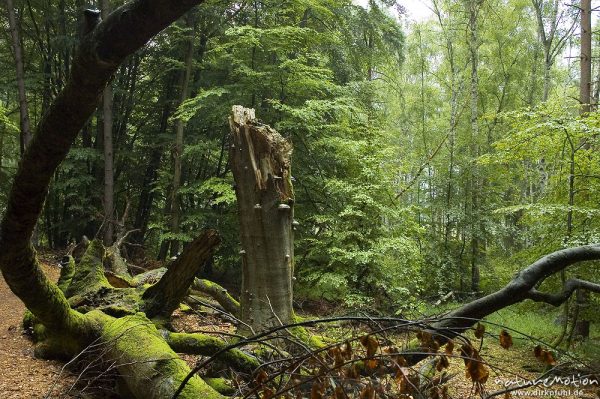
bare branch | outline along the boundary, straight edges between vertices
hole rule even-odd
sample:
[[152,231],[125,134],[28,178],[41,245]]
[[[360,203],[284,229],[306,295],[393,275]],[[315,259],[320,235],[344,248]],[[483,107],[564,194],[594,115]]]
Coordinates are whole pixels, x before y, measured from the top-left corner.
[[600,284],[598,284],[579,279],[571,279],[565,282],[562,293],[553,294],[541,292],[534,288],[528,292],[527,298],[539,302],[544,302],[555,306],[559,306],[568,300],[575,290],[582,289],[592,292],[600,293]]

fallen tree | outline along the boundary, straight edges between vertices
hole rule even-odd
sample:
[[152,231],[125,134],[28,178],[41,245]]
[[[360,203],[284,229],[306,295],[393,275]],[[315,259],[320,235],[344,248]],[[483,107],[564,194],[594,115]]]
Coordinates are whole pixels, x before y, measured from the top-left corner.
[[[587,245],[560,250],[545,256],[518,272],[514,278],[503,288],[493,293],[470,302],[452,311],[439,320],[432,323],[429,331],[441,346],[450,339],[461,334],[484,318],[502,309],[529,299],[533,301],[547,303],[554,306],[559,306],[568,300],[576,290],[585,290],[591,292],[600,293],[600,284],[579,279],[571,279],[565,282],[561,292],[554,293],[541,291],[540,287],[547,278],[577,263],[588,261],[600,260],[600,245]],[[421,350],[409,356],[410,363],[414,364],[429,356]]]

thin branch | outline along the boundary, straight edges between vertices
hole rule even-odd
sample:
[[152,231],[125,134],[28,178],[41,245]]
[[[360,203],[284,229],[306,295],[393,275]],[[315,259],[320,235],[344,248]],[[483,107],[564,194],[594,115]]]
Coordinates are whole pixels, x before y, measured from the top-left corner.
[[565,282],[562,292],[555,294],[541,292],[534,288],[529,291],[526,298],[539,302],[544,302],[555,306],[559,306],[568,300],[575,290],[579,289],[583,289],[591,292],[600,293],[600,284],[595,283],[579,279],[570,279]]

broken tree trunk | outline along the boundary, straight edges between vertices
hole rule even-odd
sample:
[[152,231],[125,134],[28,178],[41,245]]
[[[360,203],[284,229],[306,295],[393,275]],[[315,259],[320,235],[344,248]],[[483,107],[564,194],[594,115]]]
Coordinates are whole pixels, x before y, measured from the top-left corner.
[[291,144],[272,128],[257,122],[254,110],[234,105],[230,120],[232,143],[230,150],[230,157],[234,179],[240,225],[242,270],[241,319],[255,331],[259,331],[278,325],[292,323],[294,318],[292,303],[293,247],[293,215],[294,195],[291,180]]
[[[94,357],[102,351],[102,361],[118,371],[130,396],[141,398],[170,398],[189,373],[189,368],[174,352],[209,356],[219,353],[219,359],[238,372],[249,374],[260,365],[257,359],[239,350],[223,350],[229,344],[221,339],[203,334],[177,333],[163,329],[165,322],[187,293],[202,260],[211,255],[220,238],[210,229],[188,246],[180,258],[165,272],[157,276],[156,283],[148,287],[146,283],[127,286],[115,286],[110,277],[122,277],[105,270],[104,264],[109,253],[100,240],[94,240],[88,243],[78,262],[71,256],[65,256],[58,286],[67,299],[70,310],[81,316],[81,334],[75,335],[68,331],[59,330],[28,312],[24,320],[24,329],[32,331],[35,344],[35,353],[37,357],[68,359],[76,355],[85,360],[87,355]],[[194,376],[192,383],[185,387],[189,397],[222,398],[200,378]],[[135,282],[126,276],[122,280]]]
[[146,290],[143,296],[146,303],[146,307],[145,312],[148,317],[169,317],[173,311],[177,308],[187,295],[188,290],[194,281],[195,276],[200,270],[202,266],[212,255],[215,249],[220,242],[220,238],[215,230],[208,230],[190,244],[176,261],[171,264],[166,272],[156,284]]

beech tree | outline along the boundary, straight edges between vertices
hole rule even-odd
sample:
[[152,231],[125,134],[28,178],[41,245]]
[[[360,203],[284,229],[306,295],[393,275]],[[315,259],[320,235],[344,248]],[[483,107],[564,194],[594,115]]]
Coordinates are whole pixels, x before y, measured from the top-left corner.
[[[68,287],[63,290],[47,278],[39,266],[35,252],[30,243],[32,233],[43,206],[50,180],[57,167],[65,157],[74,139],[97,106],[102,92],[123,60],[141,47],[156,34],[201,1],[193,0],[173,2],[164,0],[137,0],[118,8],[100,22],[95,12],[87,12],[87,34],[82,38],[72,65],[70,78],[38,126],[16,174],[0,229],[0,265],[4,277],[13,292],[22,300],[33,315],[30,323],[42,325],[37,354],[72,356],[98,340],[108,345],[107,355],[119,364],[119,372],[131,394],[140,398],[164,398],[172,395],[189,370],[148,318],[173,311],[174,296],[182,295],[180,284],[190,283],[189,270],[182,276],[177,267],[172,268],[151,291],[145,291],[142,302],[155,309],[144,314],[134,313],[118,318],[98,309],[84,314],[74,309],[67,299],[91,293],[117,295],[125,302],[128,295],[138,296],[142,293],[134,288],[123,290],[111,288],[102,271],[103,247],[96,241],[91,242],[78,264],[64,268],[62,283],[70,279]],[[198,377],[190,379],[183,392],[184,397],[218,398],[222,397]],[[206,233],[199,241],[201,252],[206,256],[218,241],[213,233]],[[197,252],[191,265],[202,259]],[[182,259],[183,269],[189,268]],[[68,265],[75,261],[69,258]]]
[[294,197],[291,170],[291,144],[270,127],[259,125],[253,110],[235,106],[230,121],[233,137],[230,154],[235,182],[241,233],[242,283],[241,306],[241,318],[256,331],[261,331],[271,327],[295,322],[292,300],[294,250],[293,233],[293,213]]
[[25,83],[23,55],[19,31],[14,5],[12,0],[7,0],[6,5],[10,32],[12,43],[15,65],[18,89],[19,102],[20,118],[21,140],[20,139],[21,153],[23,153],[30,141],[32,135],[30,126],[29,109],[26,93]]

